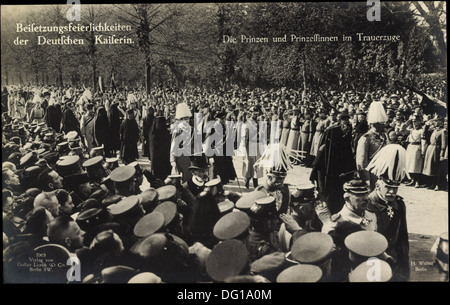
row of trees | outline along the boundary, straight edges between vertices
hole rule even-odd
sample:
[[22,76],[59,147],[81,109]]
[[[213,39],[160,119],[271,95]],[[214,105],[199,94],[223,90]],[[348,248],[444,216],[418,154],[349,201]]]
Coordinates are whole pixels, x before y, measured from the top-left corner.
[[[85,85],[97,88],[98,76],[102,76],[108,86],[112,74],[119,86],[150,88],[162,83],[174,86],[199,85],[214,87],[231,85],[267,87],[280,86],[307,88],[313,85],[325,88],[349,87],[355,89],[391,86],[396,79],[409,80],[411,84],[417,83],[423,74],[443,71],[446,66],[446,40],[444,34],[446,15],[445,2],[381,2],[381,21],[368,22],[366,14],[369,7],[365,2],[335,3],[279,3],[275,2],[257,3],[203,3],[81,5],[81,24],[118,23],[131,26],[131,32],[70,32],[71,37],[84,39],[85,45],[37,45],[37,33],[16,33],[16,23],[44,25],[68,25],[66,14],[68,6],[38,6],[22,7],[14,14],[9,14],[15,7],[2,7],[2,84],[23,83],[69,85]],[[269,43],[223,43],[223,36],[281,37],[287,34],[288,42]],[[290,34],[305,36],[316,34],[339,37],[339,42],[289,42]],[[124,36],[132,39],[134,44],[104,45],[95,43],[95,34]],[[366,42],[358,40],[357,32],[366,35],[400,35],[400,41],[392,42],[386,41]],[[18,37],[29,40],[28,45],[15,45],[14,40]],[[57,33],[38,34],[54,39],[62,35]],[[342,41],[342,35],[353,37],[351,41]]]

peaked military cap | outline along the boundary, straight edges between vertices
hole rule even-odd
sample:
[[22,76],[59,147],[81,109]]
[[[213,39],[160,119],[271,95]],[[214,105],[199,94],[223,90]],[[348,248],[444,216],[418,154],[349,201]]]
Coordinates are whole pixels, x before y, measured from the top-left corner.
[[128,282],[128,284],[155,284],[162,283],[162,279],[158,276],[155,274],[151,272],[142,272],[132,277]]
[[164,225],[164,216],[162,213],[155,211],[157,212],[152,212],[146,215],[139,220],[136,224],[134,228],[133,232],[136,237],[141,238],[146,237],[153,234],[154,233],[159,231]]
[[87,170],[94,169],[101,166],[102,165],[103,157],[104,156],[95,156],[83,162],[82,167],[86,169]]
[[123,166],[121,166],[113,170],[110,175],[110,179],[114,182],[120,183],[121,182],[125,182],[133,178],[136,172],[135,168],[127,165]]
[[162,202],[170,200],[175,198],[177,190],[175,186],[173,185],[164,185],[166,186],[162,186],[156,189],[158,197],[158,201]]
[[366,182],[360,179],[353,179],[343,184],[345,185],[343,187],[343,188],[345,192],[347,192],[355,194],[360,194],[369,193],[370,191],[369,187]]
[[206,269],[207,273],[213,280],[221,282],[229,277],[239,275],[249,266],[248,251],[244,243],[234,239],[230,239],[219,243],[213,248],[206,261]]
[[276,279],[277,283],[286,283],[293,282],[297,283],[312,282],[319,282],[322,276],[322,271],[320,267],[314,265],[304,264],[297,265],[292,266],[284,270],[280,273]]
[[109,268],[104,268],[101,272],[102,279],[102,283],[126,283],[134,276],[136,272],[133,268],[126,266],[120,265],[116,265],[118,266],[107,267]]
[[213,231],[214,236],[220,240],[224,240],[236,238],[242,234],[247,231],[250,226],[250,220],[249,216],[245,213],[241,211],[235,211],[237,212],[232,212],[225,215],[220,218],[215,225]]
[[377,268],[378,273],[374,274],[371,271],[372,267],[373,269],[375,265],[368,260],[363,262],[350,272],[348,278],[350,282],[388,282],[392,277],[392,270],[390,266],[387,262],[380,259],[376,259],[379,260],[375,263],[379,264],[379,269]]
[[175,203],[170,201],[165,201],[156,206],[153,212],[160,212],[164,217],[164,226],[166,226],[170,224],[177,214],[177,207]]
[[344,243],[347,248],[350,252],[350,256],[352,259],[352,255],[356,255],[358,257],[363,257],[367,258],[372,257],[376,257],[380,255],[386,251],[388,244],[387,240],[381,233],[373,231],[366,231],[364,230],[362,231],[355,232],[349,235],[345,238]]
[[61,158],[56,163],[56,168],[59,174],[63,176],[66,176],[71,175],[76,173],[80,171],[80,167],[79,160],[80,162],[80,157],[75,155],[76,156],[65,156]]
[[331,253],[333,246],[333,240],[330,235],[324,233],[318,232],[310,232],[298,238],[293,244],[291,250],[291,257],[295,260],[301,263],[308,264],[319,264],[329,257]]
[[136,195],[131,195],[133,196],[126,197],[121,200],[117,203],[108,206],[107,208],[111,214],[111,215],[116,216],[124,216],[134,212],[135,211],[139,210],[140,205],[139,201],[139,197]]

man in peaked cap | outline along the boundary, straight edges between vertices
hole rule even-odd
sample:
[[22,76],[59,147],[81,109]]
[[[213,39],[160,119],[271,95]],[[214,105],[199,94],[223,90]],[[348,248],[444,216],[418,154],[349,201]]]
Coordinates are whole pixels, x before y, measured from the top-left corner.
[[213,248],[206,261],[206,270],[211,279],[216,282],[224,282],[229,277],[238,275],[249,274],[249,264],[248,251],[245,245],[240,241],[233,239],[226,240],[218,244]]
[[382,148],[367,166],[367,170],[372,174],[378,178],[375,189],[369,195],[369,202],[367,210],[375,214],[377,221],[377,227],[376,231],[384,235],[389,242],[389,246],[386,253],[392,257],[395,263],[393,267],[393,276],[392,281],[407,281],[410,275],[409,252],[409,244],[406,214],[406,206],[402,197],[397,194],[399,186],[406,174],[406,150],[401,146],[397,144],[389,144]]
[[363,231],[354,232],[346,237],[344,242],[347,250],[350,269],[354,269],[361,263],[366,261],[371,258],[377,258],[385,260],[392,264],[391,256],[390,258],[385,252],[388,246],[388,242],[384,236],[378,232],[371,231],[367,231],[363,230]]
[[238,239],[238,240],[245,241],[249,235],[250,221],[250,217],[244,212],[240,211],[230,212],[231,213],[226,214],[219,219],[214,226],[213,231],[214,236],[219,240]]
[[289,267],[281,272],[276,279],[276,283],[312,283],[321,281],[323,274],[322,270],[318,267],[314,265],[304,264],[300,264],[302,265],[297,265]]
[[251,224],[249,240],[247,245],[249,252],[249,259],[253,261],[267,254],[274,252],[279,251],[280,247],[278,239],[279,217],[276,208],[276,199],[272,196],[267,196],[256,200],[250,209],[250,216]]
[[189,253],[189,248],[185,241],[178,236],[168,233],[155,233],[136,242],[130,249],[131,253],[138,256],[142,261],[143,265],[142,266],[146,271],[154,273],[160,277],[163,282],[178,283],[176,282],[185,283],[191,281],[190,275],[187,272],[187,264]]
[[112,171],[110,175],[110,180],[114,182],[115,193],[119,195],[126,196],[134,195],[138,193],[135,181],[135,175],[136,171],[134,167],[126,165],[125,166],[121,166]]
[[[348,281],[352,283],[355,282],[389,282],[392,277],[392,270],[389,264],[382,260],[371,259],[363,262],[350,272],[348,276]],[[373,271],[376,266],[377,270],[376,275]]]

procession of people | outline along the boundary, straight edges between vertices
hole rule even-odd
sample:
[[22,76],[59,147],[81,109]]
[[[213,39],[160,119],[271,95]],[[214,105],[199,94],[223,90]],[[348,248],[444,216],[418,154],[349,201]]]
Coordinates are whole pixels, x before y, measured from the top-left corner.
[[[53,282],[69,283],[66,261],[71,258],[80,266],[77,283],[146,283],[331,282],[408,281],[410,274],[408,233],[405,202],[397,192],[400,185],[415,188],[426,188],[438,192],[448,190],[448,135],[445,87],[422,88],[421,94],[404,87],[366,92],[325,90],[321,92],[290,89],[231,88],[223,89],[155,87],[148,93],[136,88],[123,88],[105,92],[90,87],[6,86],[2,94],[3,267],[5,283]],[[294,167],[311,168],[310,179],[290,189],[284,181]],[[29,259],[43,256],[63,263],[64,267],[43,272],[28,265]],[[366,269],[372,259],[380,260],[379,277],[370,278]],[[245,192],[235,192],[227,187],[234,182]],[[242,172],[236,171],[235,162],[242,162]],[[446,269],[442,270],[448,279],[448,253]]]

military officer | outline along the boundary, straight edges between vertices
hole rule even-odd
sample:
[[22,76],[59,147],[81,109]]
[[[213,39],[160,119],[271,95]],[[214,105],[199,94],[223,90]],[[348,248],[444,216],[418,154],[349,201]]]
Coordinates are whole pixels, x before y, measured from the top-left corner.
[[392,262],[393,276],[391,281],[408,281],[410,273],[409,252],[409,245],[407,224],[406,217],[406,205],[401,196],[397,195],[399,186],[406,174],[405,160],[406,158],[406,150],[401,146],[397,144],[391,144],[384,146],[367,167],[370,172],[378,177],[375,190],[370,193],[369,198],[368,210],[376,215],[376,231],[384,235],[389,243],[386,253],[393,258],[387,262]]
[[360,171],[361,177],[364,180],[368,183],[371,191],[375,188],[376,176],[370,174],[366,169],[367,166],[378,151],[387,144],[387,136],[385,133],[385,124],[388,120],[383,104],[380,102],[375,101],[370,104],[367,120],[370,126],[369,131],[362,135],[358,142],[356,150],[356,166],[358,171]]

